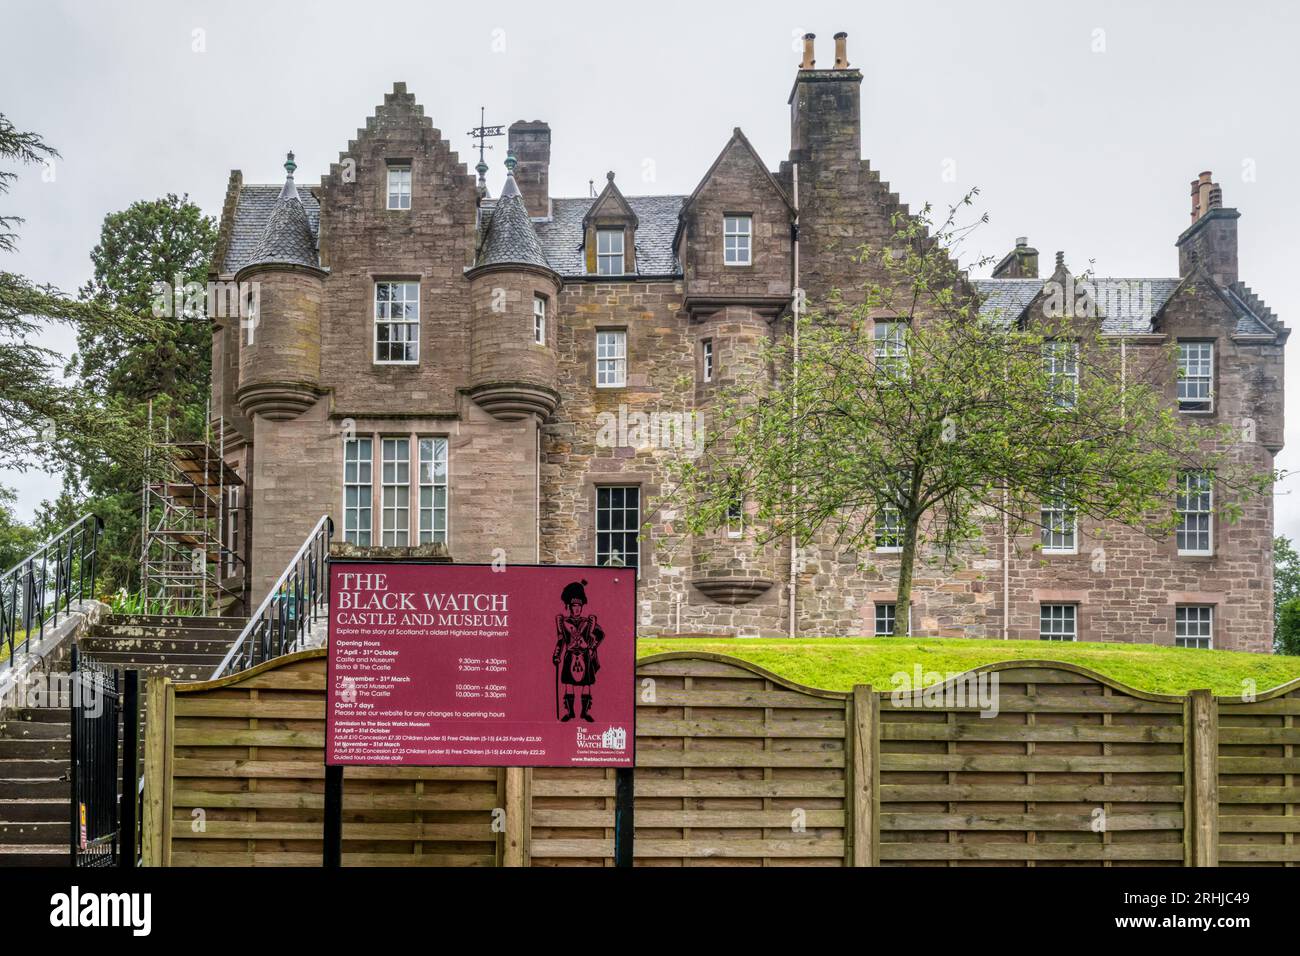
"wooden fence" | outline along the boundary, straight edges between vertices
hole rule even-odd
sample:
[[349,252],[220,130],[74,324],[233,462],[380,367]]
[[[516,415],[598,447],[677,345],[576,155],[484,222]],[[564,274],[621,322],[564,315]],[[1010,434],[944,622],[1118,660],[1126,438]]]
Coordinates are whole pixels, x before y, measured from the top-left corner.
[[[1185,697],[1142,693],[1071,664],[1026,660],[986,666],[912,696],[860,686],[847,694],[803,687],[731,657],[676,651],[644,659],[637,667],[636,853],[637,865],[1090,865],[1300,865],[1300,755],[1300,680],[1248,701],[1195,691]],[[321,860],[325,652],[315,649],[215,682],[175,685],[160,678],[150,683],[144,854],[150,865],[315,865]],[[613,865],[614,772],[595,769],[430,769],[349,767],[345,773],[344,864],[350,865]]]

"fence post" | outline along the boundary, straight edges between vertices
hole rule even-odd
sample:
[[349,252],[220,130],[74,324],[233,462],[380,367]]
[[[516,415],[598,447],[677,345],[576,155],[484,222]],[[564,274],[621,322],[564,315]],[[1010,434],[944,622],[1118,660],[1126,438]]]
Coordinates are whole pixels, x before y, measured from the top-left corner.
[[529,786],[532,772],[522,767],[511,767],[505,769],[505,823],[503,865],[507,867],[524,867],[529,865],[530,824],[529,819]]
[[1187,696],[1184,711],[1185,733],[1184,760],[1185,816],[1184,823],[1185,865],[1197,867],[1218,867],[1218,704],[1210,690],[1191,690]]
[[849,812],[852,820],[852,865],[856,867],[879,866],[879,852],[879,758],[878,703],[871,685],[854,685],[852,692],[851,761],[852,771]]
[[169,812],[165,802],[166,778],[170,773],[170,742],[167,721],[169,680],[162,675],[150,675],[147,680],[145,722],[146,732],[145,755],[145,785],[141,824],[142,865],[152,867],[165,866],[167,854],[165,844],[169,836],[165,810]]

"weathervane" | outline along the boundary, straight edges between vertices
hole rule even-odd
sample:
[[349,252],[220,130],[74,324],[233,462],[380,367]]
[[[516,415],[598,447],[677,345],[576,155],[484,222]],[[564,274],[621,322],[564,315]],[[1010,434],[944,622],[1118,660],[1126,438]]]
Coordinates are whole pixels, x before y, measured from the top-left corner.
[[478,145],[480,156],[476,169],[479,175],[479,185],[481,190],[486,190],[486,173],[488,169],[485,159],[485,150],[493,148],[484,141],[488,138],[505,135],[501,125],[489,126],[485,124],[485,107],[481,107],[480,126],[472,129],[467,134],[478,141]]

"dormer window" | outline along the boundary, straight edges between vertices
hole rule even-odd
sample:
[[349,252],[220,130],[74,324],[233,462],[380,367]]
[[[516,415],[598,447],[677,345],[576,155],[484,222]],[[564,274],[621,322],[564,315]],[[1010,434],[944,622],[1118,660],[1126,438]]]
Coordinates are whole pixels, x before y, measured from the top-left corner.
[[730,266],[747,266],[752,264],[752,216],[736,214],[724,216],[724,264]]
[[409,210],[411,206],[411,168],[409,164],[389,164],[387,171],[387,209],[392,210]]
[[597,273],[601,275],[621,275],[625,273],[624,262],[624,229],[612,229],[600,228],[596,230],[597,248]]

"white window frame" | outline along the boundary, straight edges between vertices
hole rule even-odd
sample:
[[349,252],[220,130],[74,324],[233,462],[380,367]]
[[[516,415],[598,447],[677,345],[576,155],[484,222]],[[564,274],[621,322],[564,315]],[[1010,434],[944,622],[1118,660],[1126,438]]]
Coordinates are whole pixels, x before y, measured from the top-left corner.
[[[1048,381],[1049,399],[1055,407],[1064,410],[1072,410],[1077,406],[1079,386],[1079,345],[1077,341],[1055,339],[1044,342],[1043,347],[1044,368]],[[1059,384],[1069,382],[1068,392],[1061,388]]]
[[1077,604],[1068,603],[1040,603],[1040,640],[1074,642],[1078,641],[1078,621],[1079,613]]
[[738,539],[743,537],[746,517],[744,499],[738,496],[731,501],[728,505],[726,517],[726,526],[727,536],[732,539]]
[[545,345],[547,333],[546,325],[547,317],[547,297],[535,293],[533,303],[533,312],[534,324],[533,328],[534,344]]
[[624,388],[627,383],[627,329],[597,329],[596,334],[596,387],[601,388]]
[[907,346],[907,333],[908,325],[905,321],[891,320],[876,320],[873,325],[873,361],[878,371],[883,372],[892,379],[907,380],[910,374]]
[[[632,553],[637,576],[641,575],[640,508],[640,485],[598,485],[595,490],[595,535],[595,563],[599,566],[608,566],[609,560],[614,553],[614,536],[619,536],[623,547],[617,553],[621,555]],[[629,491],[636,496],[636,504],[629,508],[626,503]],[[622,504],[616,506],[614,492],[622,492]],[[626,550],[628,534],[632,535],[632,552]],[[608,521],[608,525],[603,531],[601,527],[603,517]],[[601,505],[602,493],[606,495],[606,503]],[[620,566],[630,566],[629,562],[624,559]],[[604,540],[605,547],[602,547],[602,535],[607,536]],[[629,515],[633,526],[628,529]],[[613,527],[614,523],[622,524],[617,528]],[[613,521],[616,514],[619,521]]]
[[712,381],[714,373],[714,346],[712,338],[707,338],[702,340],[701,346],[702,354],[702,382],[707,383]]
[[[449,544],[450,493],[449,488],[449,439],[444,436],[419,436],[418,441],[419,515],[419,541],[421,545],[434,543]],[[441,498],[442,504],[438,505],[439,489],[442,493]]]
[[729,267],[742,266],[749,266],[753,264],[753,218],[751,214],[737,214],[724,214],[724,265]]
[[[374,282],[373,308],[374,312],[373,363],[380,365],[414,365],[419,363],[420,345],[420,283],[415,280],[383,280]],[[390,350],[395,343],[391,337],[391,330],[401,328],[406,337],[401,340],[404,354],[410,345],[414,345],[414,357],[398,359],[380,358],[380,327],[387,327],[390,331],[390,339],[384,343]],[[402,292],[402,316],[396,319],[392,317],[393,306],[400,303],[391,296],[399,288]],[[381,302],[380,287],[392,289],[389,299]],[[408,317],[408,306],[413,306],[414,318]],[[414,299],[406,298],[413,287]]]
[[[877,553],[901,553],[903,546],[902,542],[904,527],[901,511],[893,502],[882,501],[877,509],[875,526],[874,549]],[[897,540],[896,544],[888,543]]]
[[412,170],[410,163],[392,163],[387,166],[386,188],[386,206],[387,210],[408,211],[411,207]]
[[[1214,502],[1213,497],[1214,475],[1204,472],[1186,471],[1179,474],[1176,492],[1176,508],[1179,518],[1176,534],[1177,551],[1180,556],[1212,556],[1214,552]],[[1205,547],[1187,547],[1186,543],[1193,534],[1197,545],[1204,539]]]
[[[595,239],[597,247],[596,260],[598,275],[626,275],[625,251],[626,241],[624,228],[605,228],[597,227]],[[602,250],[602,240],[608,240],[604,243],[606,248]],[[617,243],[612,242],[617,236]],[[611,267],[616,264],[617,270]]]
[[[1177,399],[1179,412],[1186,414],[1208,414],[1214,411],[1214,382],[1215,342],[1203,341],[1178,341],[1178,366]],[[1192,370],[1197,374],[1189,374]]]
[[239,486],[227,488],[227,516],[225,575],[229,577],[235,575],[239,558],[240,531]]
[[1040,537],[1041,551],[1045,554],[1065,554],[1072,555],[1078,553],[1078,516],[1077,509],[1071,502],[1068,483],[1062,482],[1053,487],[1048,498],[1042,501],[1040,507]]
[[[410,482],[411,444],[409,436],[384,436],[380,438],[381,446],[381,547],[410,547]],[[404,450],[405,454],[398,454],[399,450]]]
[[1178,605],[1175,609],[1174,643],[1176,647],[1199,649],[1214,649],[1214,605],[1201,605]]
[[[362,547],[370,547],[373,541],[373,439],[369,436],[344,440],[344,475],[343,510],[344,541]],[[356,489],[355,504],[349,504],[349,489]],[[349,465],[356,465],[355,469],[350,472]]]

